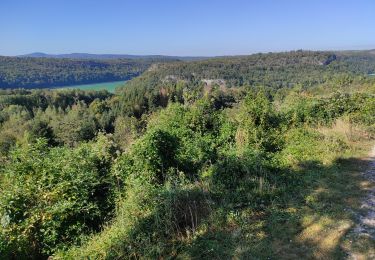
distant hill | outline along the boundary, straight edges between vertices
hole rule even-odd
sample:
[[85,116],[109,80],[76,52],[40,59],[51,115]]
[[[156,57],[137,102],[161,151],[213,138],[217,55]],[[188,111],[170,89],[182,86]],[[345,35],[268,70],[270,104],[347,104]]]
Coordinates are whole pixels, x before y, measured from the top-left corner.
[[0,56],[0,88],[44,88],[60,86],[106,82],[128,80],[141,74],[156,62],[166,62],[165,60],[151,59],[116,59],[102,60],[98,59],[94,60],[88,59],[64,59],[41,57],[12,57]]
[[370,49],[372,50],[352,50],[336,51],[336,53],[340,55],[355,56],[375,56],[375,49]]
[[[248,86],[264,86],[276,89],[284,87],[292,87],[296,85],[300,85],[304,87],[310,87],[333,80],[344,80],[343,75],[350,77],[363,76],[370,75],[375,73],[375,56],[372,51],[348,51],[342,52],[338,51],[334,52],[323,51],[300,51],[283,52],[279,53],[260,53],[247,56],[242,56],[220,57],[204,60],[189,62],[173,62],[156,64],[150,69],[144,72],[141,76],[134,78],[127,83],[127,87],[123,89],[125,96],[134,95],[129,92],[137,92],[141,91],[148,92],[151,90],[158,94],[160,89],[164,89],[168,86],[173,89],[179,84],[184,84],[186,88],[194,89],[202,85],[216,85],[229,87]],[[143,97],[143,94],[137,95]]]
[[23,57],[46,58],[58,58],[81,59],[101,59],[99,60],[106,59],[147,59],[170,60],[183,60],[181,61],[198,60],[206,59],[209,57],[191,56],[177,56],[155,55],[139,55],[117,54],[99,54],[81,53],[59,54],[48,54],[40,52],[37,52],[18,56],[19,57]]
[[99,54],[78,53],[53,55],[42,53],[35,53],[18,57],[0,57],[0,88],[10,88],[14,87],[35,88],[83,84],[135,79],[128,82],[127,89],[156,89],[181,82],[185,82],[188,86],[195,87],[204,82],[208,85],[216,84],[230,87],[245,86],[267,86],[273,88],[289,87],[299,84],[305,87],[316,85],[343,74],[349,74],[355,76],[362,76],[375,74],[375,50],[347,51],[307,51],[299,50],[290,52],[272,53],[260,53],[246,56],[198,57],[187,57],[152,55],[133,55]]
[[[179,56],[157,55],[141,55],[119,54],[103,54],[81,53],[57,54],[49,54],[41,52],[36,52],[28,54],[20,55],[16,57],[23,57],[46,58],[57,58],[80,59],[146,59],[169,60],[176,60],[187,61],[202,60],[216,58],[224,58],[237,57],[236,56],[226,56]],[[370,50],[353,50],[335,51],[331,51],[340,56],[375,56],[375,48]],[[238,57],[250,56],[248,55],[238,55]],[[267,54],[266,52],[262,54]]]

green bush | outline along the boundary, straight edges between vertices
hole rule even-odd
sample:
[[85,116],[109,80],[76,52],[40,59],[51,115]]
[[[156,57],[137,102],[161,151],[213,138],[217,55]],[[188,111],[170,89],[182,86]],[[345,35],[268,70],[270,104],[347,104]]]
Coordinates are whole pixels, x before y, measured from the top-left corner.
[[0,251],[1,258],[9,258],[13,257],[22,258],[37,258],[50,255],[58,249],[65,248],[70,245],[79,243],[81,236],[98,230],[103,222],[107,220],[113,209],[112,182],[109,173],[111,157],[110,151],[111,143],[102,135],[96,143],[82,144],[74,150],[66,148],[48,148],[45,139],[40,139],[34,144],[20,147],[11,152],[10,161],[4,167],[1,183],[2,190],[0,194],[0,213],[2,225],[0,229],[1,246]]

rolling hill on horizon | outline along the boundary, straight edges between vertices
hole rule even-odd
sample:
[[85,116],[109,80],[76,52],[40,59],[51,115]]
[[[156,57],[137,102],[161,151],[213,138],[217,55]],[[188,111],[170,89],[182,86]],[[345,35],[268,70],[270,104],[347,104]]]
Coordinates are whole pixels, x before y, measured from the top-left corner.
[[36,52],[13,56],[9,55],[0,55],[1,56],[18,57],[47,58],[56,58],[79,59],[157,59],[178,60],[189,61],[228,57],[238,57],[249,56],[259,54],[263,54],[280,53],[297,51],[328,52],[333,52],[344,56],[348,56],[355,55],[375,56],[375,48],[371,49],[347,50],[312,50],[304,49],[284,51],[279,51],[259,52],[249,53],[234,55],[225,55],[203,56],[196,56],[192,55],[188,56],[171,55],[153,54],[148,55],[126,54],[120,54],[106,53],[102,54],[81,52],[67,53],[52,54],[43,52]]
[[324,81],[328,77],[347,72],[358,76],[375,74],[375,50],[347,51],[308,51],[298,50],[287,52],[275,52],[236,56],[206,57],[178,57],[154,55],[145,56],[104,54],[87,54],[83,53],[54,55],[39,53],[29,54],[37,57],[14,57],[0,56],[0,88],[43,88],[109,82],[136,78],[137,87],[153,88],[157,85],[165,85],[168,81],[179,80],[187,81],[223,80],[227,86],[237,86],[248,85],[252,86],[261,85],[276,87],[287,86],[292,86],[298,83],[308,86]]
[[180,56],[158,55],[141,55],[119,54],[101,54],[83,53],[79,53],[57,54],[49,54],[41,52],[36,52],[32,53],[16,56],[19,57],[48,58],[56,58],[79,59],[157,59],[174,60],[178,59],[179,60],[196,60],[209,58],[211,57],[195,56]]

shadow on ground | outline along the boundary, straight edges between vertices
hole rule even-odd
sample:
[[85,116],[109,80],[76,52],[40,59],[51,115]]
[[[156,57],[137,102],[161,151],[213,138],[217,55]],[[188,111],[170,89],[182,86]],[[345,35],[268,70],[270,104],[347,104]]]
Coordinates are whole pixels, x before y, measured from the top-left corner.
[[352,232],[356,221],[356,212],[361,212],[360,202],[372,184],[365,180],[362,174],[369,166],[369,159],[348,158],[335,161],[332,165],[325,166],[313,161],[308,161],[301,164],[299,170],[290,173],[295,183],[284,190],[283,195],[268,202],[263,208],[247,206],[239,209],[235,208],[220,208],[227,216],[224,224],[210,226],[206,231],[198,235],[186,251],[185,257],[196,259],[341,259],[347,258],[352,251],[360,252],[365,260],[375,246],[374,241],[364,238],[355,237]]

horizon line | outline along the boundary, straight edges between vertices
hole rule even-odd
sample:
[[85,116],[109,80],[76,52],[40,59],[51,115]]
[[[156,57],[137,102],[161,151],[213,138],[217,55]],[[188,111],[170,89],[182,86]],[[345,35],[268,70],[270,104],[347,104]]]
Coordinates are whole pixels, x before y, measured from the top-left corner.
[[337,51],[341,52],[350,51],[370,51],[375,50],[375,45],[374,47],[370,47],[360,48],[362,47],[354,48],[347,48],[343,49],[337,48],[338,49],[333,48],[321,49],[305,49],[301,48],[295,49],[280,50],[258,51],[251,52],[244,54],[234,54],[212,55],[183,55],[161,54],[141,54],[119,53],[104,53],[86,52],[82,52],[50,53],[37,51],[28,53],[12,55],[8,55],[0,54],[0,56],[13,57],[20,57],[35,54],[52,55],[50,56],[67,55],[81,54],[94,55],[107,55],[142,56],[154,56],[177,57],[201,57],[205,58],[218,57],[241,56],[246,56],[250,55],[264,53],[262,54],[273,53],[278,53],[298,51],[320,51],[327,52],[332,51],[330,52]]

